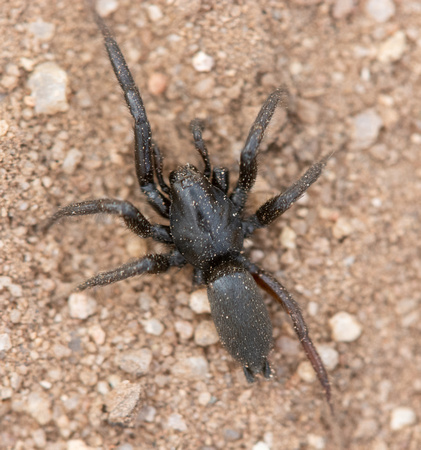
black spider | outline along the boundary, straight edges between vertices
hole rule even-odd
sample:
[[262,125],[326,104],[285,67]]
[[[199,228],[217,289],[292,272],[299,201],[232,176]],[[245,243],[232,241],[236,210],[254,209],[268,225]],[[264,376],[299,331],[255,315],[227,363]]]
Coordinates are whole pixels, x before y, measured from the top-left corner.
[[[142,238],[150,237],[172,248],[167,254],[151,254],[107,272],[100,273],[78,286],[78,290],[104,285],[146,273],[162,273],[173,267],[182,267],[189,262],[194,268],[193,284],[206,284],[213,319],[221,341],[232,357],[242,364],[247,381],[253,382],[255,375],[261,373],[269,379],[271,371],[267,358],[272,346],[272,328],[267,309],[257,285],[269,292],[282,306],[291,318],[296,333],[323,387],[329,406],[331,393],[326,370],[309,336],[307,327],[298,305],[285,288],[268,273],[249,261],[243,254],[243,242],[257,229],[267,226],[281,215],[318,179],[326,162],[325,158],[311,166],[303,176],[283,193],[271,198],[249,217],[243,217],[243,209],[257,174],[257,155],[259,144],[279,102],[288,95],[285,89],[278,89],[269,95],[252,126],[241,154],[239,178],[236,186],[229,195],[229,174],[226,168],[211,168],[207,150],[202,138],[202,125],[197,119],[191,123],[195,146],[205,165],[203,173],[190,164],[180,167],[169,175],[169,185],[164,181],[162,173],[162,159],[158,147],[152,142],[151,129],[141,97],[117,43],[100,17],[96,16],[114,72],[123,90],[126,102],[135,121],[135,168],[141,190],[154,210],[171,222],[169,226],[150,223],[135,206],[126,201],[103,199],[73,203],[57,211],[48,223],[47,228],[62,217],[106,213],[120,216],[131,231]],[[154,180],[154,175],[159,183],[160,191]]]

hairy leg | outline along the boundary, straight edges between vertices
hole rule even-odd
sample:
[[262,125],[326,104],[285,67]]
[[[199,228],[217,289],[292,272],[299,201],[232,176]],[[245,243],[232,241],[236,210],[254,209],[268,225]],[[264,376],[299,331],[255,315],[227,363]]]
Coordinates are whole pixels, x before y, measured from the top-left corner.
[[272,117],[279,102],[282,102],[286,106],[288,95],[288,91],[284,88],[280,88],[271,93],[263,105],[251,128],[244,147],[241,154],[239,180],[231,195],[231,199],[238,208],[240,212],[246,203],[247,196],[255,181],[257,173],[257,159],[258,149],[264,135],[264,133]]
[[107,214],[116,215],[122,218],[129,229],[137,235],[143,238],[151,237],[155,240],[160,242],[169,243],[173,243],[168,226],[158,225],[151,224],[134,205],[126,201],[107,199],[99,199],[70,204],[58,210],[49,220],[44,228],[45,231],[57,221],[62,218],[67,217],[100,214]]
[[287,189],[284,193],[278,195],[270,199],[259,208],[255,214],[245,220],[246,237],[253,233],[253,230],[264,227],[270,224],[291,207],[294,202],[298,200],[317,179],[318,179],[330,156],[330,155],[311,166],[301,178]]
[[205,144],[203,140],[202,133],[204,129],[204,125],[202,121],[198,119],[194,119],[190,124],[196,149],[199,153],[204,163],[205,167],[203,172],[206,177],[210,179],[211,171],[211,167],[208,152]]
[[113,37],[109,29],[95,11],[94,13],[95,19],[103,35],[106,49],[115,74],[124,94],[125,99],[135,123],[134,129],[135,135],[135,165],[137,177],[142,191],[146,195],[151,206],[163,217],[168,218],[170,201],[158,190],[153,178],[154,173],[153,168],[151,143],[152,136],[151,129],[141,97],[122,53],[117,43]]
[[288,314],[292,321],[294,329],[302,345],[307,357],[312,365],[324,390],[327,401],[333,414],[333,406],[331,402],[331,389],[327,373],[323,363],[309,335],[308,329],[299,306],[285,287],[269,274],[255,265],[248,262],[246,266],[249,271],[253,276],[258,284],[277,300]]
[[171,267],[182,267],[186,262],[183,256],[177,251],[175,251],[169,254],[155,254],[147,255],[140,259],[130,262],[110,271],[102,272],[80,284],[76,289],[80,291],[97,286],[103,286],[132,277],[146,273],[151,274],[155,274],[165,272]]

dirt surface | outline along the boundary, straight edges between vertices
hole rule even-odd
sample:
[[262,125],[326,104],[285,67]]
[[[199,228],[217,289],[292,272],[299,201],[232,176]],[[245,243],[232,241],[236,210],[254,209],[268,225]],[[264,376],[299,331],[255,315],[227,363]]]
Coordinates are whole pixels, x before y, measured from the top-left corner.
[[[75,201],[105,197],[131,200],[152,220],[164,223],[147,205],[138,188],[133,165],[132,122],[102,46],[101,36],[84,2],[3,0],[0,17],[1,201],[0,448],[82,449],[86,448],[153,449],[337,449],[416,449],[421,447],[421,355],[420,348],[421,258],[420,246],[421,138],[421,1],[367,2],[301,0],[269,1],[159,0],[147,3],[122,0],[106,19],[122,48],[141,91],[155,137],[165,157],[165,172],[187,162],[200,164],[190,136],[189,121],[196,116],[207,120],[205,136],[213,164],[227,166],[236,180],[239,155],[250,125],[269,92],[285,83],[291,91],[290,117],[279,110],[262,146],[259,177],[249,202],[250,211],[298,178],[316,159],[335,150],[323,175],[303,199],[267,230],[258,231],[246,247],[252,260],[275,274],[291,291],[301,306],[316,344],[333,357],[329,369],[336,411],[334,420],[329,416],[322,390],[312,374],[286,315],[277,303],[266,297],[274,328],[274,349],[270,356],[274,377],[248,386],[242,372],[218,342],[210,345],[197,328],[211,317],[191,310],[191,268],[133,279],[88,292],[77,306],[68,301],[73,288],[89,276],[150,252],[163,251],[162,246],[135,238],[114,218],[65,220],[43,235],[38,227],[59,207]],[[52,61],[68,75],[66,112],[36,113],[28,82],[38,65]],[[363,332],[345,343],[333,336],[329,320],[339,312],[349,312]],[[214,59],[209,72],[197,71],[191,61],[200,50]],[[34,32],[31,23],[39,21],[45,34]],[[380,12],[370,12],[374,2],[381,6]]]

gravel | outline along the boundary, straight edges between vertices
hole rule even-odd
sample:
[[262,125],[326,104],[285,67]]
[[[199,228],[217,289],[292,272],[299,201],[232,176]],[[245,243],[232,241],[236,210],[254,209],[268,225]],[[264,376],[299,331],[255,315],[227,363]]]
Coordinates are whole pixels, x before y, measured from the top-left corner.
[[393,409],[391,414],[390,425],[391,429],[395,431],[415,424],[416,420],[416,415],[413,409],[408,407],[398,407]]
[[194,334],[194,340],[197,345],[204,347],[215,344],[220,341],[213,321],[207,320],[203,320],[205,321],[200,322],[196,328]]
[[120,369],[121,369],[125,372],[138,376],[145,375],[149,370],[150,364],[152,360],[152,353],[150,349],[146,348],[144,348],[137,350],[133,350],[117,355],[116,359],[116,363]]
[[97,307],[97,303],[95,299],[83,293],[73,293],[68,297],[69,315],[73,318],[80,319],[84,320],[96,313]]
[[362,332],[362,328],[361,324],[357,321],[356,317],[346,312],[338,312],[329,320],[329,324],[331,328],[332,332],[332,338],[337,342],[352,342],[358,339]]
[[28,86],[31,90],[31,95],[35,103],[35,112],[38,114],[46,114],[53,115],[59,112],[65,112],[70,108],[67,100],[68,78],[66,72],[53,62],[47,62],[38,65],[28,80]]
[[193,292],[190,296],[189,303],[190,308],[197,314],[210,313],[211,311],[206,289],[198,289]]
[[200,51],[194,55],[192,59],[192,63],[195,70],[199,72],[210,72],[214,66],[214,58],[202,51]]

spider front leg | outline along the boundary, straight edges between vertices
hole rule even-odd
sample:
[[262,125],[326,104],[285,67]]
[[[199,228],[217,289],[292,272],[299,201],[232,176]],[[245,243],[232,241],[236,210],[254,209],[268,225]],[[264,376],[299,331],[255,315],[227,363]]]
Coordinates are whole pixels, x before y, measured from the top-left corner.
[[252,234],[255,229],[264,227],[270,224],[292,206],[292,204],[300,198],[307,190],[320,176],[330,156],[330,154],[318,162],[312,165],[300,179],[288,188],[285,192],[270,199],[261,206],[256,212],[256,213],[244,221],[244,226],[246,237]]
[[126,201],[106,199],[100,199],[71,204],[58,210],[49,220],[44,228],[45,231],[61,218],[68,216],[77,216],[99,214],[103,213],[120,216],[131,231],[142,238],[152,237],[154,240],[165,243],[173,243],[168,226],[151,224],[134,205]]
[[284,104],[287,104],[288,91],[284,88],[280,88],[271,93],[263,105],[251,128],[244,147],[241,154],[239,179],[237,185],[234,189],[230,197],[232,201],[237,207],[240,212],[246,203],[248,193],[254,184],[257,174],[257,159],[258,149],[264,135],[264,133],[272,117],[278,104],[282,99]]
[[76,289],[80,291],[97,286],[101,286],[109,284],[146,273],[150,274],[154,274],[166,272],[171,267],[181,267],[185,265],[186,261],[182,255],[176,250],[169,254],[155,254],[147,255],[140,259],[130,262],[110,271],[102,272],[80,284]]
[[327,373],[323,363],[309,335],[307,326],[299,306],[285,287],[269,274],[255,265],[248,262],[247,268],[254,278],[256,282],[279,302],[290,317],[292,321],[294,329],[300,341],[308,359],[312,365],[324,390],[327,401],[333,414],[333,406],[331,402],[331,389]]
[[163,195],[158,189],[154,181],[154,174],[152,150],[152,134],[150,124],[148,120],[142,99],[121,51],[119,47],[108,28],[99,16],[94,12],[95,19],[103,35],[106,49],[115,74],[124,93],[125,99],[131,114],[135,121],[135,166],[137,176],[142,192],[146,194],[149,203],[162,217],[169,218],[169,212],[170,200]]

